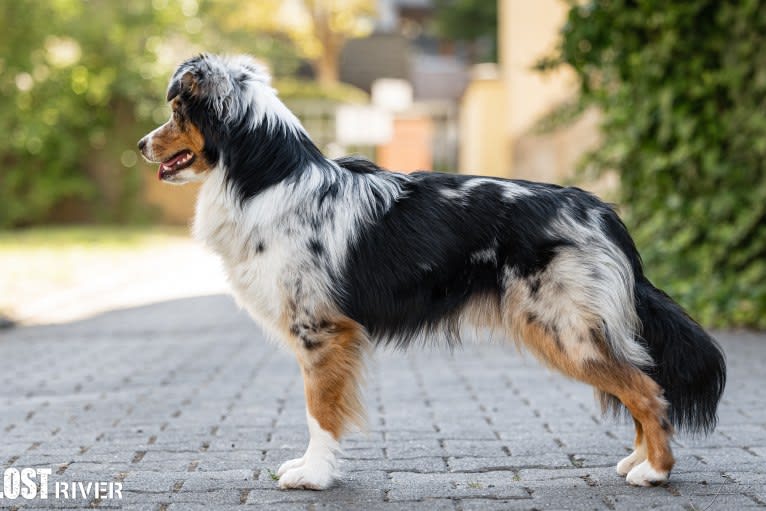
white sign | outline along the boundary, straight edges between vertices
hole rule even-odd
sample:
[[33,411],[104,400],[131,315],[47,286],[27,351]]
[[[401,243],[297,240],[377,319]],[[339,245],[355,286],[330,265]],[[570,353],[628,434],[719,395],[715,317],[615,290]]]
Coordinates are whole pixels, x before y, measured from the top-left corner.
[[374,106],[348,105],[342,105],[336,109],[336,141],[343,145],[376,145],[388,143],[393,135],[393,120],[390,113]]
[[407,80],[387,78],[381,78],[373,82],[371,89],[372,103],[377,107],[390,112],[402,112],[411,108],[413,103],[413,87]]

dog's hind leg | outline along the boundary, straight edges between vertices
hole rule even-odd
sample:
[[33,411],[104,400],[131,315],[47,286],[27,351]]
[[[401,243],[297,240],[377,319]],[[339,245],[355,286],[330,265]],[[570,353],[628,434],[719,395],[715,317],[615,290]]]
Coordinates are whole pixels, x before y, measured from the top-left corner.
[[658,384],[638,369],[610,362],[606,364],[600,363],[586,363],[586,373],[578,376],[578,378],[616,396],[625,406],[633,417],[637,425],[637,444],[634,452],[618,464],[618,471],[627,470],[627,483],[639,486],[650,486],[666,482],[674,463],[674,459],[670,446],[673,429],[668,419],[667,411],[668,405],[662,397],[662,391]]
[[[620,463],[618,470],[628,470],[626,479],[630,484],[645,486],[666,482],[674,462],[669,442],[673,431],[667,416],[667,404],[663,398],[660,386],[639,368],[614,356],[603,334],[603,319],[570,300],[562,300],[539,289],[537,298],[533,300],[526,285],[517,282],[506,294],[502,308],[505,312],[504,322],[513,338],[524,345],[546,364],[577,380],[587,383],[604,393],[615,397],[628,409],[637,424],[636,451]],[[566,291],[558,290],[561,296],[567,297]]]
[[279,486],[283,488],[326,489],[332,484],[338,473],[336,456],[339,449],[339,439],[349,426],[363,424],[363,414],[359,391],[364,352],[368,342],[364,330],[356,323],[345,318],[314,320],[307,320],[290,325],[290,335],[303,374],[310,439],[306,453],[300,458],[286,462],[278,470]]
[[[636,367],[616,361],[607,355],[585,359],[568,356],[567,346],[550,327],[540,325],[536,320],[527,318],[517,330],[524,344],[547,364],[576,379],[592,385],[601,391],[616,396],[630,412],[637,424],[636,451],[619,465],[624,469],[631,465],[626,479],[630,484],[644,486],[659,484],[667,480],[674,461],[669,442],[673,430],[667,417],[667,404],[662,397],[662,391],[658,384]],[[583,339],[578,342],[598,342]]]

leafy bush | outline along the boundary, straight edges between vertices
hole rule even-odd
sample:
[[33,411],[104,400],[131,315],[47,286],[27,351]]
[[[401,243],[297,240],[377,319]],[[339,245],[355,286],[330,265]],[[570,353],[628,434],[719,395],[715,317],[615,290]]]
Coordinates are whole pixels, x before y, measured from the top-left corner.
[[468,50],[471,61],[476,62],[497,62],[498,1],[489,0],[435,0],[435,16],[434,23],[437,34],[446,39],[465,42],[469,44]]
[[572,1],[557,53],[539,64],[542,69],[568,64],[573,68],[581,86],[580,107],[596,106],[602,113],[602,144],[584,160],[583,170],[597,174],[614,169],[621,176],[620,192],[626,220],[645,259],[647,274],[709,327],[739,326],[766,328],[766,10],[760,0],[725,2],[717,0],[594,0],[586,3]]
[[176,20],[184,18],[178,3],[172,3],[164,10],[154,9],[150,3],[57,0],[49,2],[0,2],[0,18],[6,20],[0,38],[0,93],[4,99],[0,104],[0,132],[7,134],[6,143],[0,146],[0,227],[31,224],[50,219],[51,209],[67,200],[87,205],[87,213],[103,219],[122,220],[141,210],[135,200],[142,176],[136,169],[135,139],[151,124],[157,105],[156,97],[165,73],[159,64],[159,54],[167,48],[160,44],[165,34],[173,29]]

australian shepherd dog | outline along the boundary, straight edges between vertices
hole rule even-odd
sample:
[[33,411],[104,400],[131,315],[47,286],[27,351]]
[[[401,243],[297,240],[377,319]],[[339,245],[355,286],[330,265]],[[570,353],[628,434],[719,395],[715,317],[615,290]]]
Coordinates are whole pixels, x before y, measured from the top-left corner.
[[172,117],[138,142],[144,158],[159,165],[159,179],[172,184],[202,181],[193,228],[194,235],[220,256],[237,301],[260,324],[295,353],[303,375],[310,441],[303,457],[285,462],[278,470],[280,488],[325,489],[337,478],[339,437],[363,418],[359,389],[365,351],[378,343],[405,347],[427,338],[455,345],[465,325],[490,328],[526,348],[547,365],[572,378],[592,385],[604,410],[627,409],[635,424],[635,450],[615,467],[633,486],[665,483],[675,462],[669,443],[675,427],[708,433],[715,426],[717,405],[725,385],[725,358],[715,341],[669,297],[646,278],[634,243],[615,211],[593,195],[576,188],[522,181],[431,172],[404,174],[387,171],[357,156],[334,160],[324,157],[297,119],[279,99],[264,68],[248,57],[222,57],[206,54],[184,61],[172,76],[167,93]]

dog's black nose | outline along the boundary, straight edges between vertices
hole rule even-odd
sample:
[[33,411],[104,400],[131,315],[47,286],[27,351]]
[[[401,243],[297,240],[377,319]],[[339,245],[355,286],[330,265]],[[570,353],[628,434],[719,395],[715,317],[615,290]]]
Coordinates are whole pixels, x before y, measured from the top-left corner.
[[143,138],[139,140],[138,145],[139,150],[143,150],[145,148],[146,144],[146,138]]

